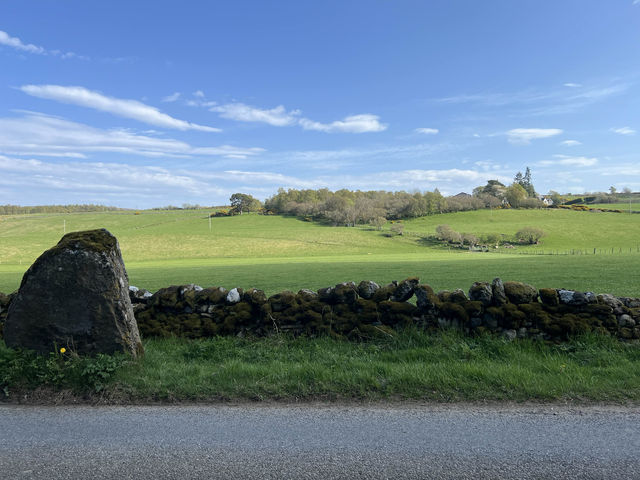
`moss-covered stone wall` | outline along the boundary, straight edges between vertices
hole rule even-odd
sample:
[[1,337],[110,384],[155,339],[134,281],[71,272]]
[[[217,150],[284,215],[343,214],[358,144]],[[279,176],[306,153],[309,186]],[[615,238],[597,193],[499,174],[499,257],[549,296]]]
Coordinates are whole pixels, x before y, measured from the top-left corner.
[[[461,290],[436,292],[428,285],[420,283],[418,278],[410,278],[381,287],[372,281],[348,282],[314,291],[305,289],[296,292],[286,291],[267,297],[262,290],[225,289],[221,287],[202,288],[196,285],[169,286],[153,293],[131,287],[130,292],[139,329],[143,337],[158,337],[176,336],[196,338],[224,335],[268,335],[278,332],[313,335],[326,335],[349,339],[360,339],[392,334],[396,329],[409,326],[427,329],[456,328],[470,334],[489,332],[511,339],[527,337],[546,341],[562,341],[575,334],[591,332],[614,336],[626,340],[640,339],[640,299],[559,289],[538,288],[519,282],[502,282],[498,277],[491,283],[477,282],[466,292]],[[12,297],[0,294],[0,324]]]

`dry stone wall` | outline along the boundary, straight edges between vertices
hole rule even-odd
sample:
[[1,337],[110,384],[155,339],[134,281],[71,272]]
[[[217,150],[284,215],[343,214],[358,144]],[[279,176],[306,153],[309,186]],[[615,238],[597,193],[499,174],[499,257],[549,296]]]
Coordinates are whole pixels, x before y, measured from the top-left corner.
[[[413,326],[429,330],[456,328],[468,334],[491,332],[509,339],[528,338],[550,341],[563,341],[575,334],[594,332],[627,340],[640,339],[640,299],[561,289],[537,288],[521,282],[503,282],[498,277],[491,283],[476,281],[467,292],[460,290],[434,292],[430,286],[419,282],[419,278],[409,278],[381,286],[371,281],[347,282],[315,291],[304,289],[297,292],[285,291],[268,297],[259,289],[243,290],[239,288],[228,290],[222,287],[203,288],[192,284],[163,288],[154,293],[133,287],[129,290],[139,330],[143,337],[176,337],[199,338],[220,335],[270,335],[277,332],[312,335],[329,335],[337,338],[360,339],[389,335],[399,328]],[[12,297],[0,294],[0,321]]]

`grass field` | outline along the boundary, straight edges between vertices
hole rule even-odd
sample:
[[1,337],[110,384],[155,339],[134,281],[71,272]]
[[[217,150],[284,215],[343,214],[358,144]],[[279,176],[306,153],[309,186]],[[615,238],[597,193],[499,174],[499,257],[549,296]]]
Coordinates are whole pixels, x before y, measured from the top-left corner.
[[[630,205],[627,201],[626,203],[622,202],[623,203],[614,203],[592,204],[587,205],[591,208],[598,208],[615,209],[620,210],[624,212],[629,212]],[[640,202],[636,201],[631,203],[631,211],[640,211]]]
[[[227,287],[260,288],[271,294],[284,289],[318,288],[344,281],[368,279],[383,283],[416,275],[436,289],[468,288],[471,283],[500,276],[505,280],[520,280],[539,286],[571,288],[638,296],[640,288],[633,280],[640,265],[640,215],[549,210],[503,210],[464,212],[426,217],[405,221],[405,236],[389,236],[389,225],[381,232],[365,227],[330,227],[289,217],[250,215],[212,219],[209,230],[208,211],[115,212],[57,215],[0,216],[0,291],[9,292],[17,288],[24,271],[44,250],[54,245],[65,231],[105,227],[118,237],[132,284],[154,291],[170,284],[196,283],[203,286],[220,285]],[[510,238],[523,226],[535,226],[547,232],[540,246],[522,246],[508,253],[475,253],[448,249],[427,239],[439,224],[448,224],[455,230],[477,234],[498,233]],[[548,255],[552,252],[568,252],[572,250],[591,253],[587,255]]]
[[[640,296],[637,272],[640,266],[640,215],[579,212],[554,209],[480,211],[441,215],[405,221],[405,236],[391,235],[388,224],[382,232],[365,227],[330,227],[287,217],[250,215],[212,219],[210,231],[207,211],[128,212],[0,217],[0,291],[8,292],[16,289],[25,270],[41,252],[57,243],[65,225],[67,231],[105,227],[118,237],[132,284],[152,290],[173,284],[197,283],[203,286],[258,287],[270,294],[286,289],[318,288],[344,281],[368,279],[383,283],[416,275],[436,289],[468,288],[474,281],[488,281],[498,276],[542,286]],[[181,339],[144,339],[146,355],[134,363],[123,357],[78,358],[68,354],[39,357],[6,348],[0,340],[0,392],[29,396],[34,389],[72,390],[81,396],[92,394],[92,401],[130,402],[135,401],[289,400],[369,400],[408,399],[436,401],[471,401],[504,400],[640,402],[640,349],[607,337],[581,337],[559,346],[525,340],[510,343],[496,336],[465,338],[459,333],[405,331],[393,337],[357,343],[321,338],[294,338],[279,336],[259,339],[217,338],[192,341]],[[448,224],[455,230],[477,234],[498,233],[508,239],[524,226],[535,226],[547,232],[540,246],[518,247],[509,253],[478,253],[448,248],[430,239],[439,224]],[[549,254],[580,249],[580,255]]]
[[[356,343],[324,338],[294,338],[279,335],[260,339],[225,337],[199,340],[171,339],[149,339],[145,341],[146,355],[134,363],[122,356],[90,358],[56,354],[41,358],[8,349],[0,341],[0,399],[28,401],[34,387],[74,392],[75,397],[66,395],[67,399],[120,403],[147,402],[262,400],[309,401],[328,400],[412,400],[446,402],[467,401],[637,402],[640,398],[640,349],[635,345],[620,342],[614,338],[590,336],[579,337],[559,346],[526,340],[509,342],[495,336],[466,338],[456,331],[429,332],[406,330],[393,337]],[[44,395],[35,393],[34,401],[42,401]],[[54,400],[59,397],[52,392],[46,397]]]

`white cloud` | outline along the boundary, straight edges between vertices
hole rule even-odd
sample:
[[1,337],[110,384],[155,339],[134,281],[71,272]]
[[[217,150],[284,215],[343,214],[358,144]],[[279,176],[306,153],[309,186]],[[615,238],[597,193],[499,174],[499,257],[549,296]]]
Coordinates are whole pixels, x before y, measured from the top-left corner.
[[168,138],[160,138],[140,135],[124,130],[105,130],[51,116],[28,113],[24,116],[17,118],[0,118],[0,152],[25,155],[60,156],[70,153],[74,156],[98,152],[108,152],[151,157],[187,157],[192,155],[203,156],[255,156],[265,151],[260,148],[245,148],[228,145],[201,147],[195,147],[185,142]]
[[46,50],[42,47],[31,44],[27,44],[23,43],[20,39],[16,37],[12,37],[6,32],[0,30],[0,45],[4,45],[23,51],[30,53],[37,54],[46,54]]
[[202,90],[198,90],[194,92],[193,91],[193,96],[200,98],[204,98],[205,96],[204,92]]
[[568,82],[570,83],[564,83],[563,86],[571,88],[577,88],[582,86],[582,85],[578,83],[574,83]]
[[33,54],[46,55],[51,55],[59,57],[63,59],[75,58],[83,60],[88,60],[88,57],[82,56],[72,52],[63,52],[59,50],[48,50],[43,47],[32,44],[26,44],[19,38],[10,36],[7,32],[0,30],[0,45],[8,46],[20,51],[22,51]]
[[[210,111],[218,113],[221,117],[237,121],[248,122],[260,122],[279,127],[286,126],[300,125],[303,129],[319,131],[328,133],[341,132],[353,133],[376,132],[385,130],[388,126],[380,123],[378,115],[366,114],[352,115],[340,120],[329,123],[316,122],[307,118],[300,118],[301,111],[299,109],[287,111],[283,104],[270,109],[262,109],[238,102],[222,105],[215,105],[209,108]],[[197,102],[192,102],[193,106],[201,104]]]
[[546,138],[558,135],[563,133],[563,130],[559,129],[520,128],[509,130],[507,133],[509,143],[525,145],[530,144],[532,140]]
[[305,118],[300,119],[300,125],[306,130],[312,130],[330,133],[339,132],[355,133],[376,132],[386,130],[387,124],[380,124],[378,115],[366,114],[360,114],[346,117],[342,120],[335,121],[328,124],[319,123]]
[[421,127],[423,128],[417,128],[414,130],[417,134],[418,133],[429,135],[434,135],[439,133],[439,129],[433,128]]
[[161,112],[156,108],[134,100],[115,98],[106,96],[98,92],[77,86],[39,85],[26,85],[19,88],[26,94],[33,96],[81,106],[107,112],[121,117],[134,119],[155,126],[180,130],[196,130],[210,132],[219,132],[220,129],[208,126],[204,126],[177,119]]
[[163,97],[162,100],[164,102],[174,102],[178,100],[181,96],[181,93],[179,92],[174,92],[173,94]]
[[[29,200],[38,203],[49,203],[47,199],[63,197],[69,199],[80,198],[83,202],[109,198],[121,205],[121,198],[151,198],[160,199],[166,196],[168,189],[179,196],[194,195],[203,196],[219,194],[222,190],[198,178],[197,173],[187,174],[180,172],[173,172],[157,166],[136,166],[124,163],[80,162],[59,162],[53,163],[31,159],[19,159],[0,155],[0,168],[3,172],[0,185],[14,189],[18,192],[28,187],[36,198]],[[43,197],[38,201],[37,196]],[[160,206],[156,199],[156,206]]]
[[582,156],[576,157],[572,157],[564,155],[554,155],[555,160],[545,160],[537,163],[540,166],[555,166],[559,165],[566,166],[574,166],[585,167],[592,166],[598,163],[598,159],[594,157],[590,158]]
[[615,133],[622,135],[635,135],[636,131],[633,129],[627,126],[619,128],[611,128],[610,130]]
[[262,122],[274,126],[287,126],[295,124],[298,120],[297,116],[301,112],[298,110],[287,112],[284,106],[280,105],[271,109],[261,109],[241,103],[232,103],[229,104],[210,107],[210,111],[219,113],[221,117],[233,120],[247,122]]
[[582,143],[576,140],[566,140],[561,142],[561,145],[570,147],[573,146],[578,146],[582,144]]

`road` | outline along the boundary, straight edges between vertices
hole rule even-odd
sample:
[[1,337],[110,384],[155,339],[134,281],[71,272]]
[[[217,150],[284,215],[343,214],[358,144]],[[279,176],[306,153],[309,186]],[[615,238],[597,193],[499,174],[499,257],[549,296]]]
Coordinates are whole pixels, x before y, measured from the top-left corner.
[[316,479],[333,478],[356,479],[578,479],[640,479],[640,408],[606,407],[427,405],[396,406],[257,405],[217,406],[166,406],[72,407],[0,406],[0,478],[23,479],[207,478],[218,479]]

